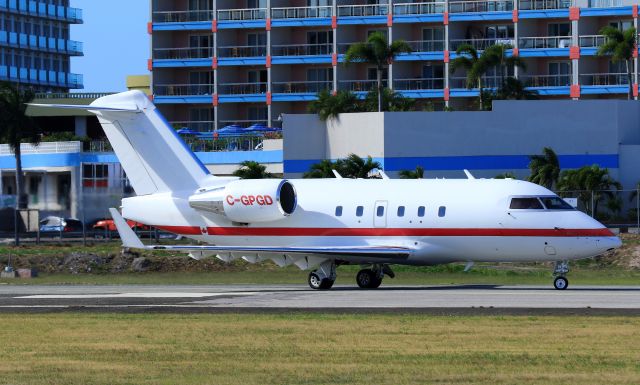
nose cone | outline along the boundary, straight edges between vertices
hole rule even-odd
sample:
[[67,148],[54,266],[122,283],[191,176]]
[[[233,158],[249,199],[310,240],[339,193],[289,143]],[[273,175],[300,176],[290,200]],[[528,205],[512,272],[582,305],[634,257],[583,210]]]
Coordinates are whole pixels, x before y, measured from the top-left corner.
[[603,245],[607,247],[607,251],[614,249],[616,249],[622,246],[622,242],[620,238],[616,236],[606,238]]

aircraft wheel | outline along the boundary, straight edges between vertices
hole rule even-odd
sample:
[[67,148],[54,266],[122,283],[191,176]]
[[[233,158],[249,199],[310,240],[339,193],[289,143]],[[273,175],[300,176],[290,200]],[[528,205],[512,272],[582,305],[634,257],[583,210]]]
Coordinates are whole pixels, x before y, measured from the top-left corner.
[[569,282],[568,282],[567,278],[563,277],[556,277],[554,281],[554,285],[555,289],[560,290],[565,290],[568,286]]
[[381,280],[374,271],[370,269],[364,269],[359,271],[356,277],[356,281],[359,287],[366,289],[371,289],[378,288],[382,282],[382,278]]
[[333,285],[335,281],[327,278],[321,279],[319,275],[314,272],[311,272],[308,277],[308,283],[311,288],[315,290],[326,290],[330,289]]

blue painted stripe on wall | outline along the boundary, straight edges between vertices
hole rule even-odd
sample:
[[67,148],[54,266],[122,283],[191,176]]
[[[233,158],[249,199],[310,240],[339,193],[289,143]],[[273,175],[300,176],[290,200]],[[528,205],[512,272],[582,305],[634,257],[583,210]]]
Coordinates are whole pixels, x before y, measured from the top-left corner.
[[[512,155],[510,156],[463,156],[441,157],[388,157],[383,160],[377,159],[387,171],[398,171],[406,169],[413,169],[419,164],[426,169],[444,171],[468,169],[477,170],[527,169],[530,159],[528,155]],[[593,154],[589,155],[559,155],[559,159],[561,168],[578,168],[589,165],[596,164],[601,167],[613,169],[619,167],[619,158],[617,154]],[[283,166],[286,173],[299,173],[308,171],[311,166],[321,160],[285,160]]]
[[[79,153],[61,153],[57,154],[38,154],[22,155],[22,164],[23,168],[34,168],[57,167],[66,167],[79,165],[80,155]],[[8,155],[6,156],[0,156],[0,169],[15,169],[15,159],[13,155]]]
[[269,151],[247,151],[213,152],[199,152],[195,155],[205,164],[238,164],[243,161],[250,160],[256,161],[262,163],[281,163],[283,159],[283,150],[271,150]]

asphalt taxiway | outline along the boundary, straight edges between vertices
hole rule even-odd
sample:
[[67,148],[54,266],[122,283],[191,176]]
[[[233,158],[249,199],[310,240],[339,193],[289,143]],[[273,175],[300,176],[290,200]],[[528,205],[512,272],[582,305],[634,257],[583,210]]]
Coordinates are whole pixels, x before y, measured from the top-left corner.
[[432,286],[383,286],[376,290],[363,290],[350,286],[339,286],[327,291],[314,291],[303,285],[143,285],[1,285],[0,290],[0,312],[100,311],[127,312],[171,312],[184,313],[207,312],[271,312],[294,311],[327,312],[407,312],[441,314],[530,314],[534,313],[555,314],[605,314],[640,315],[640,286],[573,286],[561,292],[549,286],[438,285]]

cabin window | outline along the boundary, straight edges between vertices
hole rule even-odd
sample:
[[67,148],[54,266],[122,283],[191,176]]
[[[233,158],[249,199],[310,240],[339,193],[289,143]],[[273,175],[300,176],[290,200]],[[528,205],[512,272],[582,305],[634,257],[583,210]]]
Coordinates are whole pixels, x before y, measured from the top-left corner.
[[510,209],[544,209],[539,199],[535,197],[526,197],[524,198],[512,198],[510,205]]
[[403,206],[399,206],[397,210],[397,216],[399,217],[403,217],[405,213],[405,207]]
[[335,210],[335,216],[339,217],[342,216],[343,207],[341,206],[337,206]]
[[547,210],[573,210],[574,208],[565,201],[562,199],[558,197],[542,197],[540,198]]
[[444,217],[446,214],[446,207],[444,206],[440,206],[438,212],[438,216],[440,217]]
[[363,206],[357,206],[356,211],[356,215],[357,217],[361,217],[363,216],[363,212],[364,210]]
[[418,207],[418,211],[417,213],[418,217],[424,217],[425,215],[425,208],[424,206],[420,206]]
[[384,214],[384,206],[378,206],[376,210],[376,213],[377,217],[382,217]]

